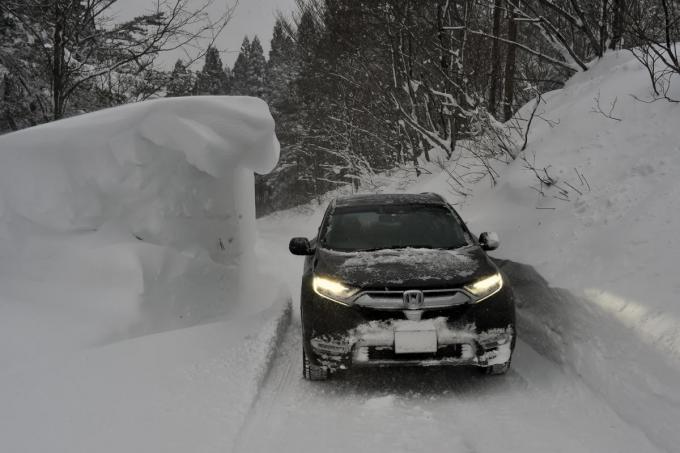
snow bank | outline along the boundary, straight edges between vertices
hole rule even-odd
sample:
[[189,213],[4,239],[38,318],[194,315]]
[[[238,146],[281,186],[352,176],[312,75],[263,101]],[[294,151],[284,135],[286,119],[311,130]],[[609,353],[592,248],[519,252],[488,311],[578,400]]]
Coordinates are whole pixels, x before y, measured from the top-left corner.
[[[680,180],[680,142],[677,129],[680,118],[680,105],[663,102],[646,103],[636,100],[650,98],[650,83],[646,72],[628,52],[609,54],[588,71],[572,78],[564,89],[548,94],[541,115],[555,123],[537,122],[530,132],[527,157],[539,169],[546,168],[558,187],[543,187],[544,197],[529,186],[538,187],[538,181],[522,161],[516,161],[504,170],[498,188],[478,190],[471,203],[461,209],[475,230],[498,229],[504,239],[502,253],[504,257],[533,265],[552,285],[573,290],[594,306],[607,312],[639,338],[680,363],[680,287],[673,277],[680,249]],[[606,113],[614,105],[610,119],[597,112],[597,101]],[[585,184],[576,172],[587,178]]]
[[0,137],[0,216],[3,225],[20,218],[33,224],[60,231],[96,231],[109,222],[120,225],[144,241],[184,250],[200,249],[208,252],[215,261],[223,262],[252,248],[254,224],[253,171],[263,173],[272,170],[278,160],[279,146],[274,133],[274,123],[265,103],[254,98],[194,97],[157,100],[110,109],[33,128]]
[[[575,75],[563,88],[545,95],[529,135],[526,159],[545,177],[545,170],[556,183],[552,187],[542,186],[526,162],[520,158],[509,165],[498,164],[499,184],[493,188],[479,184],[471,197],[458,207],[473,232],[498,231],[502,244],[496,255],[533,266],[547,281],[546,286],[568,289],[544,291],[538,299],[525,299],[519,313],[521,336],[560,361],[574,368],[590,385],[606,396],[614,408],[625,418],[642,427],[652,440],[672,452],[677,446],[676,420],[680,418],[680,303],[680,287],[675,270],[680,253],[680,135],[680,105],[663,101],[648,103],[640,101],[651,99],[649,76],[629,52],[611,53],[593,64],[589,71]],[[408,190],[449,192],[448,174],[440,173],[422,181]],[[526,118],[531,112],[533,101],[519,113]],[[680,85],[670,95],[680,98]],[[451,194],[452,201],[462,201]]]
[[19,372],[0,374],[0,438],[3,451],[74,453],[138,451],[151,452],[220,452],[229,451],[255,399],[269,368],[276,345],[289,323],[290,309],[289,298],[286,294],[267,310],[256,316],[167,332],[82,351],[72,355],[35,363]]
[[252,98],[200,97],[164,99],[120,107],[36,127],[0,137],[0,330],[0,353],[7,367],[38,357],[161,331],[185,327],[224,317],[239,300],[271,302],[265,288],[256,292],[254,258],[255,229],[253,171],[266,172],[275,165],[279,150],[272,119],[265,102]]
[[2,451],[222,451],[229,448],[255,398],[282,330],[287,326],[290,313],[290,296],[273,275],[255,263],[254,171],[267,173],[277,162],[279,149],[271,116],[265,103],[253,98],[199,97],[156,100],[98,112],[0,136],[0,404],[0,443]]

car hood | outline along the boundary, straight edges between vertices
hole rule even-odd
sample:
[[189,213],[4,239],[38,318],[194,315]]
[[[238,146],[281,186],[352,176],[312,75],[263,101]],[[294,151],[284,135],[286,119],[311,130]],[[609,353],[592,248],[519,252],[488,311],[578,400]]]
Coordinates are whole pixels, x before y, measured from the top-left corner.
[[482,277],[487,276],[498,271],[481,248],[477,246],[468,246],[453,250],[409,248],[359,252],[342,252],[325,249],[318,249],[315,266],[315,274],[340,280],[348,285],[364,289],[390,289],[411,288],[416,289],[454,287],[458,287]]

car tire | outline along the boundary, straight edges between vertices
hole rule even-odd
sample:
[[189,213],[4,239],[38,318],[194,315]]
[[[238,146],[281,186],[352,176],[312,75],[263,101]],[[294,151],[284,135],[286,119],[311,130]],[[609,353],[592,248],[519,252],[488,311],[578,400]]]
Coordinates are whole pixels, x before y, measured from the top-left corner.
[[312,364],[303,349],[303,376],[306,380],[315,381],[323,381],[328,379],[329,375],[328,369],[324,367]]
[[486,375],[502,375],[507,373],[510,368],[511,362],[509,361],[504,363],[483,367],[482,370]]

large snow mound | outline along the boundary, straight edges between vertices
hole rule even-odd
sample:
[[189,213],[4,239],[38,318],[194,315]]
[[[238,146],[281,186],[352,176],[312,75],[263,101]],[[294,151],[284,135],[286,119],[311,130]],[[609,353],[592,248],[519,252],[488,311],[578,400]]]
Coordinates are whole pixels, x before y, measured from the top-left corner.
[[[588,71],[574,76],[564,88],[544,95],[529,133],[525,158],[495,167],[499,174],[497,187],[479,184],[468,199],[461,200],[451,193],[446,171],[409,187],[409,191],[435,190],[450,195],[473,232],[498,231],[502,244],[496,256],[533,266],[551,288],[536,292],[537,297],[519,301],[519,335],[555,359],[571,367],[608,400],[621,415],[641,427],[654,442],[671,452],[676,448],[680,387],[680,287],[676,269],[680,252],[680,104],[661,100],[653,101],[648,74],[629,51],[613,52],[593,63]],[[540,183],[532,167],[546,180],[548,176],[555,182],[550,187]],[[527,119],[535,105],[532,101],[518,113]],[[669,96],[680,99],[680,84],[674,84]]]
[[[538,181],[523,161],[516,161],[504,170],[498,188],[479,190],[463,210],[476,228],[498,229],[507,240],[503,244],[503,256],[534,265],[552,285],[572,290],[615,317],[642,339],[680,362],[680,286],[673,271],[680,255],[680,141],[680,104],[659,101],[650,103],[650,82],[646,72],[629,52],[608,54],[588,71],[572,78],[564,89],[549,94],[538,112],[549,122],[538,120],[530,131],[526,158],[539,169],[546,168],[559,187],[543,187],[545,196],[540,195],[530,186],[539,187]],[[601,110],[613,118],[598,112],[598,99]],[[680,95],[680,87],[675,87],[674,94]],[[529,104],[522,113],[528,115]],[[586,179],[584,184],[577,172]]]
[[158,100],[93,113],[0,137],[0,398],[0,436],[3,451],[151,451],[227,451],[254,400],[290,314],[290,297],[275,278],[255,262],[254,173],[272,170],[280,152],[267,104],[254,98],[200,97]]
[[[409,192],[435,191],[445,194],[457,206],[474,232],[497,231],[501,237],[501,248],[496,255],[534,266],[554,286],[568,289],[616,318],[647,343],[680,361],[680,288],[673,270],[680,252],[680,145],[680,104],[663,100],[653,101],[648,74],[629,51],[609,53],[593,63],[588,71],[574,75],[563,88],[544,95],[530,130],[524,159],[519,158],[508,165],[496,164],[498,185],[478,184],[466,200],[451,192],[448,174],[431,165],[434,176],[422,178],[407,188]],[[530,165],[545,179],[547,174],[556,182],[554,186],[541,185]],[[530,116],[535,102],[530,102],[517,114],[525,119]],[[680,83],[669,92],[671,97],[680,98]]]
[[51,123],[0,137],[0,355],[5,371],[39,358],[151,334],[229,318],[241,301],[248,301],[249,311],[270,303],[276,295],[276,287],[255,287],[259,276],[254,263],[255,224],[253,171],[265,172],[274,168],[280,150],[274,131],[274,122],[264,101],[245,97],[196,97],[157,100],[115,108]]
[[44,125],[0,137],[0,222],[5,225],[19,219],[41,226],[62,231],[94,231],[111,222],[124,226],[133,234],[149,242],[185,249],[198,245],[220,260],[227,260],[220,255],[240,254],[246,241],[234,236],[239,232],[252,230],[254,224],[240,225],[251,217],[251,200],[248,172],[268,172],[275,166],[279,155],[279,145],[274,133],[274,123],[266,104],[261,100],[245,97],[194,97],[162,99],[110,109]]

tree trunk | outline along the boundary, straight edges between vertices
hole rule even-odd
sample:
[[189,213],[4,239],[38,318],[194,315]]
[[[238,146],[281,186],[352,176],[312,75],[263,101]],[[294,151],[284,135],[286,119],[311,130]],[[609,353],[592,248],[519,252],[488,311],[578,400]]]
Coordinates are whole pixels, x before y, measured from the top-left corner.
[[[498,93],[500,88],[501,68],[502,62],[500,56],[500,41],[493,38],[492,43],[491,58],[492,68],[490,76],[490,82],[488,108],[489,112],[495,117],[497,113]],[[502,0],[494,0],[493,21],[493,27],[492,32],[493,36],[500,37],[501,26]]]
[[64,58],[65,54],[64,50],[63,35],[64,31],[62,22],[64,18],[61,10],[59,1],[54,1],[54,18],[55,20],[53,41],[52,72],[53,117],[55,120],[62,119],[64,112],[64,102],[63,98],[64,92]]
[[599,25],[600,55],[603,55],[608,47],[607,41],[609,37],[608,32],[608,19],[609,13],[608,8],[609,0],[601,0],[601,13]]
[[[505,69],[504,106],[504,121],[510,120],[513,114],[514,92],[514,81],[516,58],[516,48],[514,44],[508,44]],[[509,6],[508,11],[508,41],[515,43],[517,41],[518,33],[518,26],[515,20],[515,12]]]
[[611,37],[609,47],[611,50],[615,50],[620,47],[623,36],[624,28],[625,0],[613,0],[612,14]]

